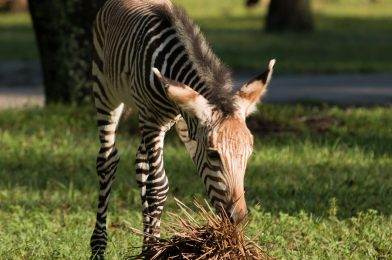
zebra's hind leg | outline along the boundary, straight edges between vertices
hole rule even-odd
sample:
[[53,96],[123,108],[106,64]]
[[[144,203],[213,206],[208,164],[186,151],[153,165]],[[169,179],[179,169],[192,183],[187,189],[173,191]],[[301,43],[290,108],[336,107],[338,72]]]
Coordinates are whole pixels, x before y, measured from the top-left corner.
[[91,237],[90,244],[92,252],[92,259],[103,259],[105,250],[107,245],[107,237],[106,224],[108,203],[112,184],[115,178],[115,174],[120,157],[115,145],[115,134],[118,123],[123,110],[123,103],[111,111],[106,111],[101,108],[97,109],[98,113],[98,118],[97,122],[99,131],[99,137],[101,145],[97,158],[96,165],[97,172],[99,179],[99,197],[95,228]]
[[[163,141],[165,132],[160,130],[151,131],[151,128],[148,132],[142,130],[143,134],[142,143],[139,148],[136,161],[137,182],[140,189],[142,205],[144,232],[153,236],[158,237],[160,236],[160,221],[169,188],[168,180],[163,165]],[[145,236],[143,250],[147,250],[150,237]]]

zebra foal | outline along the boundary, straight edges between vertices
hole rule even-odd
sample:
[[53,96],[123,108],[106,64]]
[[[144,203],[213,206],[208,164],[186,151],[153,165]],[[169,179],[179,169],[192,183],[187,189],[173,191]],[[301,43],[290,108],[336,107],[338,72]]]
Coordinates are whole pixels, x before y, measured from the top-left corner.
[[[212,52],[200,30],[183,12],[168,0],[108,0],[98,13],[94,27],[93,90],[97,114],[97,122],[101,146],[97,158],[96,165],[100,188],[96,223],[90,242],[93,258],[103,258],[107,242],[106,222],[109,197],[120,157],[115,144],[115,136],[117,125],[125,104],[138,108],[139,126],[142,136],[136,157],[136,179],[141,192],[144,231],[158,237],[159,233],[160,219],[169,187],[163,163],[163,143],[166,132],[174,125],[192,158],[211,202],[219,212],[226,211],[234,223],[241,221],[247,213],[243,183],[247,160],[252,152],[253,138],[246,125],[245,119],[256,107],[258,101],[265,91],[272,74],[274,60],[270,61],[266,71],[243,86],[237,91],[233,90],[230,71]],[[146,237],[144,245],[149,245]]]

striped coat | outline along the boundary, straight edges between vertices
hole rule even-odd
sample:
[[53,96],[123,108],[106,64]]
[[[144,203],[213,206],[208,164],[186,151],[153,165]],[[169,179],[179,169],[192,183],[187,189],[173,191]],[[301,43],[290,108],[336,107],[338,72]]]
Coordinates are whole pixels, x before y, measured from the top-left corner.
[[245,119],[255,108],[258,101],[265,91],[271,77],[274,61],[271,61],[266,71],[245,85],[237,91],[233,90],[230,71],[212,52],[199,28],[186,16],[185,12],[175,6],[168,0],[109,0],[98,13],[94,29],[93,90],[97,112],[97,122],[101,146],[97,158],[97,170],[100,186],[96,224],[91,240],[93,257],[102,258],[107,244],[106,224],[109,195],[120,157],[115,144],[115,133],[124,105],[135,107],[138,112],[140,129],[142,137],[136,158],[136,177],[141,193],[144,227],[145,232],[159,236],[160,219],[169,186],[163,163],[163,142],[165,133],[175,124],[178,134],[192,157],[210,200],[218,211],[226,211],[234,222],[242,220],[247,213],[243,187],[243,181],[247,161],[252,151],[253,139],[245,123]]

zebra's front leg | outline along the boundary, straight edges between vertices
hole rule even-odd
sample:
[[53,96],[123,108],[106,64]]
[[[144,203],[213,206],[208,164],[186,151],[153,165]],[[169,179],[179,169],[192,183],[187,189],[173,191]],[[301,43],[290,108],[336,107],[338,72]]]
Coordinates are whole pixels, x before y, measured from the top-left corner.
[[107,211],[112,184],[114,180],[117,167],[120,157],[115,145],[115,133],[123,108],[122,103],[120,106],[113,110],[103,113],[98,112],[98,120],[99,138],[101,143],[101,147],[98,154],[96,164],[97,173],[99,178],[99,196],[95,227],[91,237],[90,244],[92,252],[91,259],[103,259],[105,250],[107,245],[107,233],[106,229]]
[[167,196],[167,193],[169,189],[168,179],[165,173],[163,162],[163,141],[165,132],[157,131],[156,132],[144,133],[144,137],[141,145],[138,151],[136,163],[137,178],[137,182],[141,192],[141,196],[143,215],[144,232],[149,235],[144,237],[144,243],[143,250],[146,250],[148,246],[148,242],[151,237],[160,237],[160,231],[159,229],[161,216]]

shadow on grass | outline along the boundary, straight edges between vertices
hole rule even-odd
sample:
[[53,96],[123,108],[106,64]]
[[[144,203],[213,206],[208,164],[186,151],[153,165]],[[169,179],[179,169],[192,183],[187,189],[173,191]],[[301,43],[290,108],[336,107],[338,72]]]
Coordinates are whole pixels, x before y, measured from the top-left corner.
[[[254,117],[256,126],[273,127],[273,132],[261,127],[256,135],[256,155],[250,160],[246,177],[246,196],[250,206],[260,202],[265,210],[276,214],[283,212],[294,214],[302,210],[320,217],[326,216],[331,206],[331,199],[336,199],[338,210],[338,217],[347,218],[367,209],[374,209],[385,215],[392,215],[392,177],[390,173],[392,168],[392,136],[389,128],[391,120],[390,109],[382,108],[352,110],[326,107],[318,107],[313,104],[309,107],[305,106],[264,105]],[[12,110],[0,114],[1,151],[0,162],[0,172],[2,179],[0,186],[0,200],[5,193],[7,206],[39,203],[45,206],[52,203],[54,208],[60,204],[50,198],[51,194],[57,194],[61,201],[68,204],[73,201],[73,194],[78,194],[79,202],[87,208],[95,209],[98,189],[98,180],[95,170],[95,160],[99,145],[96,129],[94,125],[94,110],[90,107],[72,107],[54,106],[46,109]],[[116,180],[113,190],[112,203],[126,209],[139,203],[133,164],[140,137],[134,134],[129,134],[129,125],[135,127],[136,117],[130,116],[122,125],[117,139],[121,158]],[[166,140],[165,158],[166,170],[170,182],[171,192],[181,199],[204,195],[204,188],[189,157],[172,130]],[[336,119],[339,124],[331,124],[320,132],[318,127],[314,128],[315,117],[325,123],[325,119]],[[298,123],[297,118],[312,119],[310,126],[302,121]]]
[[315,163],[310,162],[301,162],[297,164],[276,161],[270,162],[255,163],[249,166],[249,171],[246,178],[246,194],[249,205],[260,204],[265,211],[275,213],[284,212],[290,214],[294,214],[304,211],[318,217],[326,217],[333,206],[332,200],[336,200],[338,218],[350,218],[358,213],[373,209],[382,214],[388,215],[392,214],[391,198],[392,194],[392,178],[390,174],[391,163],[382,165],[371,164],[367,165],[348,163],[331,164],[327,161]]
[[[392,72],[392,53],[390,49],[392,42],[392,18],[378,18],[332,17],[321,14],[315,14],[316,20],[316,28],[314,32],[309,34],[284,33],[280,34],[264,33],[263,28],[265,18],[254,14],[240,16],[222,16],[218,18],[202,18],[196,19],[201,26],[213,48],[219,56],[235,70],[244,70],[259,71],[270,58],[277,58],[276,73],[351,73]],[[0,42],[0,57],[4,60],[34,60],[38,58],[37,50],[32,29],[29,25],[5,25],[1,27]]]
[[8,60],[12,61],[19,60],[19,61],[24,60],[33,61],[38,59],[38,51],[35,40],[34,34],[31,26],[25,25],[4,25],[0,27],[1,32],[0,35],[0,58],[3,62]]
[[316,13],[316,28],[314,32],[308,34],[286,33],[277,34],[265,33],[262,28],[264,18],[255,16],[227,17],[208,19],[199,19],[198,21],[217,54],[232,67],[238,70],[257,70],[268,60],[272,57],[276,58],[279,62],[276,68],[277,73],[281,72],[288,73],[351,73],[392,72],[392,54],[389,50],[392,42],[392,27],[388,25],[392,23],[392,18],[377,18],[331,17]]
[[[276,214],[283,212],[290,214],[295,214],[302,211],[321,217],[327,216],[330,208],[332,199],[336,199],[337,209],[337,216],[341,218],[348,218],[368,209],[374,209],[385,215],[392,215],[392,177],[390,173],[391,165],[389,161],[372,161],[364,163],[359,161],[346,159],[342,162],[330,159],[311,161],[306,161],[303,157],[296,159],[294,154],[292,163],[281,160],[267,159],[249,162],[246,178],[246,195],[249,205],[261,204],[264,210]],[[87,151],[83,154],[84,158],[75,158],[63,161],[58,156],[54,156],[48,151],[47,156],[21,161],[16,158],[12,160],[0,159],[3,173],[3,189],[12,190],[14,186],[20,189],[39,193],[48,192],[68,194],[71,188],[89,199],[89,204],[95,205],[98,187],[94,167],[95,154]],[[166,167],[171,189],[171,193],[183,200],[196,195],[203,196],[204,192],[203,187],[189,158],[177,158],[174,152],[169,152],[166,158]],[[134,180],[134,171],[129,161],[134,159],[133,151],[123,154],[113,191],[112,202],[126,209],[132,205],[138,205],[138,194]],[[278,137],[265,136],[260,142],[258,153],[263,153],[263,146],[279,151],[290,147],[294,147],[302,142],[307,142],[317,148],[334,151],[333,142],[339,136],[306,136],[296,135],[287,137],[282,136]],[[358,136],[354,137],[341,137],[335,145],[351,149],[358,149],[370,156],[378,157],[392,154],[391,148],[386,145],[392,143],[392,138],[375,139],[371,136]],[[167,144],[177,146],[178,142],[169,139]],[[49,205],[51,201],[40,201],[41,205]],[[28,203],[28,198],[17,202],[12,203]],[[52,208],[60,203],[54,202]],[[180,160],[184,163],[172,163]],[[186,153],[184,148],[180,153]],[[66,197],[63,201],[68,202]],[[32,202],[32,206],[37,205]]]

